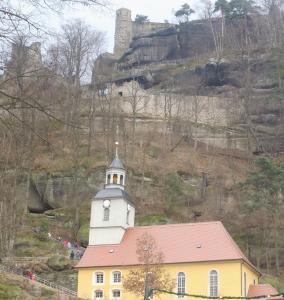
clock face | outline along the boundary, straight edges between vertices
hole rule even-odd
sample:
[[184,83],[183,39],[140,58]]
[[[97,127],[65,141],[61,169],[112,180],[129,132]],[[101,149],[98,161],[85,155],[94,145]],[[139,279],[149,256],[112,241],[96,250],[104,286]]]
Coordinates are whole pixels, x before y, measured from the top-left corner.
[[109,208],[110,206],[110,200],[104,200],[103,205],[104,208]]
[[131,206],[128,204],[127,205],[127,211],[130,211]]

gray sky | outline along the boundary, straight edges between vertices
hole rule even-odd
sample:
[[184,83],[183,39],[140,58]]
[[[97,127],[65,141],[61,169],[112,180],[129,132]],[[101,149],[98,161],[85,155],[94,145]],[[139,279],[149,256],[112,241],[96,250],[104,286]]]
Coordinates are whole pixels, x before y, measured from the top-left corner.
[[132,18],[134,19],[137,13],[138,14],[148,15],[151,21],[164,22],[165,18],[170,22],[174,22],[174,10],[176,10],[187,1],[195,10],[200,2],[197,0],[192,0],[188,1],[184,0],[116,0],[109,0],[112,4],[110,10],[103,10],[96,7],[91,8],[89,7],[82,7],[74,9],[65,9],[64,13],[60,17],[55,15],[52,16],[52,23],[49,15],[48,19],[49,25],[53,24],[56,28],[61,23],[67,22],[73,18],[80,18],[86,21],[86,23],[95,28],[106,33],[107,35],[107,42],[106,51],[112,52],[113,48],[113,44],[115,21],[115,10],[122,7],[129,8],[132,12]]

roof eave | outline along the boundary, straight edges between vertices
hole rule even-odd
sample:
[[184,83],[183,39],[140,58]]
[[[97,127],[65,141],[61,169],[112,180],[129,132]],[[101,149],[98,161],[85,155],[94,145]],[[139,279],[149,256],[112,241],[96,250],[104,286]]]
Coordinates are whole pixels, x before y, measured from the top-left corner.
[[[254,267],[241,258],[237,258],[233,259],[228,259],[208,260],[204,260],[188,262],[183,261],[171,262],[166,262],[161,264],[161,265],[165,265],[184,264],[192,264],[199,263],[218,262],[235,262],[237,261],[244,262],[246,263],[258,273],[261,275],[261,273]],[[135,267],[143,265],[141,264],[114,264],[110,265],[98,265],[80,266],[76,265],[75,268],[81,269],[90,268],[95,268],[118,267]]]

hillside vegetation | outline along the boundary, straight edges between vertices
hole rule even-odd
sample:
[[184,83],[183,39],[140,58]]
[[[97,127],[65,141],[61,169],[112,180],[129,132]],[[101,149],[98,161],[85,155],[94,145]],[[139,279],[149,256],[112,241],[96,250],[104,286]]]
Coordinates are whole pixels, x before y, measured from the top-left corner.
[[[10,13],[12,18],[16,18],[23,33],[14,38],[17,29],[3,41],[11,45],[3,53],[6,58],[4,72],[0,79],[0,193],[0,259],[10,256],[25,257],[49,257],[49,262],[26,264],[22,266],[73,289],[75,279],[74,262],[69,260],[69,254],[59,241],[59,237],[87,246],[90,214],[90,200],[104,184],[106,170],[114,155],[115,141],[119,141],[119,155],[127,170],[126,187],[137,208],[136,225],[142,225],[221,220],[247,256],[265,275],[262,280],[283,290],[284,274],[284,153],[284,53],[284,23],[280,5],[273,1],[259,13],[251,1],[220,1],[229,5],[225,7],[203,7],[206,16],[203,20],[191,22],[186,17],[169,32],[154,32],[148,36],[137,37],[132,44],[132,48],[120,58],[99,56],[105,37],[78,20],[65,25],[43,54],[39,43],[34,43],[35,20],[22,18],[6,7],[7,11],[0,11],[7,28],[14,28],[5,16]],[[0,275],[0,296],[12,299],[31,297],[24,287],[25,282],[19,284]],[[154,99],[163,113],[157,117],[140,99]],[[66,1],[46,1],[40,1],[45,9],[50,9],[47,4],[61,4]],[[182,105],[188,101],[193,105],[187,116]],[[52,291],[42,291],[42,297],[51,297]],[[202,46],[205,41],[202,33],[209,38],[206,48]],[[88,84],[83,83],[92,71],[93,75]],[[40,9],[35,2],[26,0],[30,4]],[[215,112],[219,121],[214,120]]]

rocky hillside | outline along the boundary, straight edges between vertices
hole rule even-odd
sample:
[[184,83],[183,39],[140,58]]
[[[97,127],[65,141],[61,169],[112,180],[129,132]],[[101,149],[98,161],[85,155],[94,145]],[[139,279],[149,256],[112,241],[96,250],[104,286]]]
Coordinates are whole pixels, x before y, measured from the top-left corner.
[[[2,164],[0,186],[4,203],[0,208],[0,224],[5,228],[0,235],[1,254],[20,256],[53,256],[56,250],[63,260],[55,258],[55,269],[48,265],[39,266],[38,272],[62,279],[56,268],[72,268],[65,250],[55,242],[47,239],[47,233],[87,245],[91,198],[104,185],[105,171],[113,157],[115,140],[119,140],[119,154],[127,169],[127,188],[137,208],[136,224],[140,225],[221,220],[249,258],[263,272],[277,276],[283,281],[284,264],[283,221],[284,105],[284,53],[281,45],[269,43],[262,27],[248,26],[241,21],[227,27],[222,52],[218,51],[213,33],[219,23],[217,18],[213,32],[208,21],[194,21],[133,39],[130,47],[119,60],[108,54],[103,55],[96,61],[92,84],[83,86],[75,63],[66,69],[65,53],[70,45],[63,39],[57,49],[62,60],[52,61],[51,66],[42,62],[28,79],[10,70],[1,77],[1,102],[3,106],[1,129],[0,160]],[[15,60],[24,68],[25,64]]]

